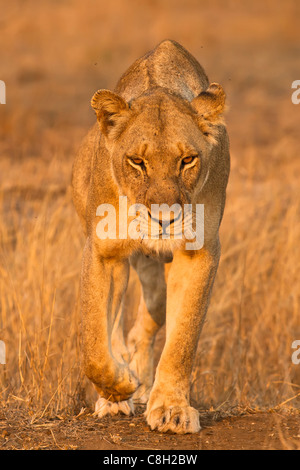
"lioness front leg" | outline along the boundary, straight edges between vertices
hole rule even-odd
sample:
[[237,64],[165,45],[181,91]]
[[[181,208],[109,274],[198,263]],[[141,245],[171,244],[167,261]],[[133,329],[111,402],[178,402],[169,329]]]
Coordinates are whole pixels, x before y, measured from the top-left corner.
[[96,413],[101,417],[107,414],[115,414],[119,411],[129,415],[133,409],[130,399],[139,384],[125,362],[119,363],[112,354],[111,337],[114,321],[120,309],[123,296],[127,286],[129,271],[129,263],[126,259],[121,260],[114,258],[101,258],[95,245],[88,239],[84,250],[81,283],[83,338],[83,358],[85,374],[94,384],[99,396],[96,406]]
[[173,264],[170,270],[167,289],[166,343],[157,370],[154,384],[150,396],[146,412],[147,421],[151,428],[164,432],[171,431],[177,433],[194,433],[200,431],[199,415],[197,410],[191,407],[189,402],[190,394],[190,377],[198,341],[204,320],[219,259],[219,244],[213,249],[209,250],[204,248],[198,252],[189,254],[180,250],[174,254]]
[[165,321],[166,313],[166,286],[164,268],[164,263],[158,260],[146,257],[142,254],[140,255],[135,255],[131,261],[132,266],[135,268],[140,280],[142,287],[142,294],[137,317],[135,323],[128,336],[128,346],[130,354],[130,368],[138,378],[140,385],[133,396],[133,402],[146,404],[153,384],[154,374],[154,360],[153,355],[154,343],[156,334]]

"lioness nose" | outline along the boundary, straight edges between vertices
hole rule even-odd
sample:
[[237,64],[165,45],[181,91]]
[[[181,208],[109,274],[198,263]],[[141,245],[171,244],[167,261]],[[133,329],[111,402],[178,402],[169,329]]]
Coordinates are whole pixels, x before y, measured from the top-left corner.
[[157,223],[164,229],[169,225],[172,225],[174,222],[174,216],[172,216],[168,218],[163,218],[161,214],[160,213],[158,218],[157,218],[151,214],[151,213],[148,209],[148,213],[151,219]]

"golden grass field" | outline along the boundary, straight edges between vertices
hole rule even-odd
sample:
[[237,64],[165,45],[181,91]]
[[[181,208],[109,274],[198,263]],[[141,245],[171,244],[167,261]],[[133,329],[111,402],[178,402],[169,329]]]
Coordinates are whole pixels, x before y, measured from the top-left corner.
[[[78,0],[54,1],[15,0],[1,5],[0,22],[1,41],[0,60],[0,79],[6,82],[8,104],[0,106],[0,337],[7,345],[7,365],[0,365],[0,414],[17,409],[27,413],[31,421],[76,415],[83,409],[92,410],[94,393],[81,371],[79,289],[79,276],[84,237],[72,203],[69,186],[73,159],[81,140],[95,119],[90,103],[91,96],[99,88],[114,88],[118,78],[133,61],[165,38],[175,39],[190,51],[204,67],[210,79],[222,84],[228,96],[229,110],[227,116],[232,161],[226,208],[221,230],[222,257],[207,318],[200,341],[192,378],[192,400],[200,410],[232,412],[236,409],[267,410],[300,413],[300,366],[292,364],[292,342],[300,338],[300,190],[299,126],[300,107],[291,103],[291,83],[299,78],[300,31],[299,26],[300,3],[296,0],[240,1],[152,0],[123,2],[119,0],[82,2]],[[127,295],[127,327],[132,323],[139,301],[139,286],[133,272]],[[157,337],[157,354],[163,342],[163,330]]]

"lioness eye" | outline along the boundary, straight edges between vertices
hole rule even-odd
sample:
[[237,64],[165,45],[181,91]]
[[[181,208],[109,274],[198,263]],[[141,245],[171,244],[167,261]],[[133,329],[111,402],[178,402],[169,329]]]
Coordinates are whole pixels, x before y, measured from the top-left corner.
[[185,165],[186,165],[192,162],[196,157],[194,156],[189,156],[182,159],[182,164]]
[[141,165],[143,162],[144,161],[140,158],[133,158],[131,159],[133,163],[137,165]]

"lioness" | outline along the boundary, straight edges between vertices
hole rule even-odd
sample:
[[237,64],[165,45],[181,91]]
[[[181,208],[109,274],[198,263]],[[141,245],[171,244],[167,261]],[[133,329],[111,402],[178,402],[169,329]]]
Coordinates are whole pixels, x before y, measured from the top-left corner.
[[[131,66],[119,81],[114,92],[103,90],[96,91],[91,103],[98,120],[85,139],[74,164],[72,182],[74,203],[86,235],[81,274],[81,305],[82,311],[84,372],[95,386],[99,396],[95,409],[98,416],[122,412],[128,415],[133,412],[133,401],[147,403],[145,415],[151,428],[162,432],[189,433],[199,432],[200,427],[198,411],[190,406],[190,377],[198,340],[205,317],[220,256],[219,228],[223,214],[229,170],[229,143],[222,115],[225,104],[225,94],[221,86],[215,83],[210,85],[203,68],[182,46],[172,40],[165,40]],[[143,221],[135,237],[124,236],[124,227],[113,230],[115,236],[99,237],[97,233],[99,221],[108,214],[97,209],[114,207],[117,222],[121,217],[121,196],[126,196],[130,204],[144,204]],[[187,205],[192,208],[192,218],[195,223],[196,207],[199,203],[204,205],[204,244],[191,250],[186,248],[186,237],[175,238],[175,222],[181,219],[175,209]],[[142,287],[143,296],[136,321],[125,344],[122,328],[122,301],[127,287],[130,265],[137,271]],[[153,385],[153,346],[155,335],[165,321],[166,316],[166,342],[156,372]],[[152,209],[157,203],[175,207],[173,217],[166,221],[159,210],[155,215]],[[145,230],[152,224],[156,225],[157,237],[145,236]],[[164,267],[166,261],[172,261],[166,286]],[[169,230],[169,238],[163,236],[166,226]],[[128,218],[126,229],[135,217]]]

